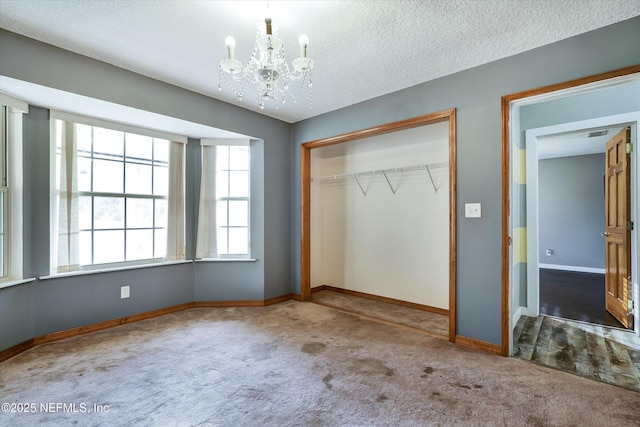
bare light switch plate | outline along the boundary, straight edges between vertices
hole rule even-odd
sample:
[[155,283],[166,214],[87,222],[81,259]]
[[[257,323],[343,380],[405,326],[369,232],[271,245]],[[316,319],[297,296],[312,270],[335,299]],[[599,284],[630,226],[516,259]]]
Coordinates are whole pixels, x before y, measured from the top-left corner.
[[468,218],[480,218],[481,216],[481,204],[479,203],[466,203],[465,206],[465,217]]

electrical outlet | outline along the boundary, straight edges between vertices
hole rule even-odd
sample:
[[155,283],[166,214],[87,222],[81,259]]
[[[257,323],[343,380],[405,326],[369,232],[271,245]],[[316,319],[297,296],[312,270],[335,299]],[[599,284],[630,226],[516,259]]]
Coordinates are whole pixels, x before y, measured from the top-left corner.
[[130,296],[130,286],[128,285],[126,286],[121,286],[121,299],[129,298]]

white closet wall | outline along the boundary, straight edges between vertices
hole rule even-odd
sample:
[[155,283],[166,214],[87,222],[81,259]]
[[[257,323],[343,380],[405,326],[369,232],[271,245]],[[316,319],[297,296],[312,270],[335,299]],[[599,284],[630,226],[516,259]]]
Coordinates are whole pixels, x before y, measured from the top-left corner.
[[[448,123],[439,123],[318,149],[312,150],[311,235],[311,287],[327,285],[441,308],[448,309],[449,278],[449,206],[448,157]],[[427,165],[436,167],[399,173],[387,172],[387,177],[379,171]],[[359,182],[353,177],[348,174],[357,174]]]

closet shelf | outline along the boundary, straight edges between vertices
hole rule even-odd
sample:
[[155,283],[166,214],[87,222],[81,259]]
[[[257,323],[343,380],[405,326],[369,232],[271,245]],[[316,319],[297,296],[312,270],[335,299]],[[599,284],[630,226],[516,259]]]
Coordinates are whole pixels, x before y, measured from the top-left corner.
[[366,196],[367,193],[358,178],[379,175],[384,176],[394,196],[398,188],[393,187],[389,179],[388,175],[393,174],[426,170],[428,174],[435,191],[437,192],[437,188],[431,170],[436,169],[448,168],[448,163],[443,163],[425,164],[406,167],[386,169],[366,171],[346,174],[332,175],[312,179],[312,181],[323,182],[338,180],[354,179],[360,188],[361,192]]

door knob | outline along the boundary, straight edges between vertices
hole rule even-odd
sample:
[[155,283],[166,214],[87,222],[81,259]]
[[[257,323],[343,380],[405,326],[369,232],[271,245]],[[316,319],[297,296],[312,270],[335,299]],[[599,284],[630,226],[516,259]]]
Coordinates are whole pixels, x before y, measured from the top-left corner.
[[602,232],[600,233],[602,237],[606,237],[610,235],[610,233],[606,232]]

